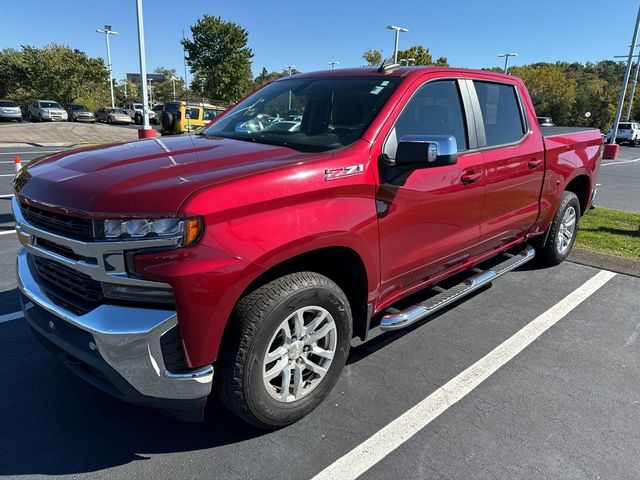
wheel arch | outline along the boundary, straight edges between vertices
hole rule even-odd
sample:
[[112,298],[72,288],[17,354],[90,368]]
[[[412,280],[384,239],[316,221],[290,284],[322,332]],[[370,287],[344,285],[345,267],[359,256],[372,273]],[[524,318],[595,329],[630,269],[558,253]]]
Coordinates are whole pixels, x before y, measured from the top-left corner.
[[580,203],[581,215],[583,215],[589,207],[591,190],[591,183],[588,175],[583,173],[576,176],[569,181],[565,188],[565,191],[569,191],[573,193],[577,196]]

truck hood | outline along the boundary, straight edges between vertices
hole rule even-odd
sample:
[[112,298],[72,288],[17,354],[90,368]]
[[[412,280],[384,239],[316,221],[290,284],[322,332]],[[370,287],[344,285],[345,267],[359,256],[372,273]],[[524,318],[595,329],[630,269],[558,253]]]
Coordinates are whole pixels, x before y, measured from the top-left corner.
[[128,143],[96,147],[61,153],[36,160],[23,169],[16,182],[19,198],[46,208],[60,209],[69,213],[98,217],[173,216],[178,214],[181,206],[190,195],[203,188],[242,177],[281,168],[326,154],[301,153],[289,148],[221,138],[187,135],[143,140]]

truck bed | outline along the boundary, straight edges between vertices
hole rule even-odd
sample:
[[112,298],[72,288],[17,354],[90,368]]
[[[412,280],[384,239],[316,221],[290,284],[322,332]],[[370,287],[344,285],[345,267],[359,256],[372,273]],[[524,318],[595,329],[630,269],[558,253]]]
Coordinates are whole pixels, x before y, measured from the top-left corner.
[[591,127],[571,127],[555,126],[553,127],[540,127],[543,137],[547,138],[548,137],[578,133],[586,132],[598,129]]

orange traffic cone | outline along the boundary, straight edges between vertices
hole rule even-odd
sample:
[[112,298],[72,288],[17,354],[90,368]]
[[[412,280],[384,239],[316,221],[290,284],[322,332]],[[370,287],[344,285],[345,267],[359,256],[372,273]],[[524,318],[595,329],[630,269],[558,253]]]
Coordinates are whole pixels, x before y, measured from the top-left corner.
[[20,157],[17,154],[14,158],[15,171],[16,175],[21,169],[22,168],[21,161]]

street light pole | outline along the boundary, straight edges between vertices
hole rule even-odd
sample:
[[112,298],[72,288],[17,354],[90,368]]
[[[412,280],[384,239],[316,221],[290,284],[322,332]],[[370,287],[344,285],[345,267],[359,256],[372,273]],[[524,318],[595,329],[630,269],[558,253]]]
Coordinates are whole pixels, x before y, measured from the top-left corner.
[[[288,101],[288,111],[291,111],[292,99],[292,93],[290,88],[289,92]],[[292,65],[289,65],[284,68],[288,70],[288,76],[292,76],[292,72],[296,67]]]
[[339,65],[341,63],[338,61],[332,61],[328,62],[328,65],[331,65],[331,69],[334,70],[335,65]]
[[508,70],[508,66],[509,58],[512,57],[517,57],[519,53],[502,53],[497,56],[501,58],[504,57],[505,61],[503,73],[507,75]]
[[147,86],[146,59],[144,37],[144,30],[143,15],[142,0],[136,0],[137,23],[138,27],[138,37],[139,51],[140,69],[142,94],[143,114],[143,128],[139,130],[139,138],[146,138],[148,130],[155,133],[150,127],[149,120],[148,95]]
[[611,135],[609,141],[610,144],[615,144],[618,128],[622,113],[622,110],[629,78],[632,61],[634,54],[638,33],[638,30],[640,26],[640,7],[639,7],[632,39],[630,46],[625,72],[620,93],[615,117],[611,132]]
[[112,68],[110,50],[110,43],[109,39],[110,35],[118,35],[118,33],[112,30],[111,25],[105,25],[103,29],[96,29],[96,32],[105,34],[106,41],[107,57],[107,66],[109,74],[109,80],[111,100],[111,107],[113,108],[115,107],[114,98],[114,94],[112,74]]
[[406,28],[398,26],[392,25],[388,25],[386,28],[390,30],[394,30],[395,32],[394,53],[394,63],[397,63],[399,39],[399,33],[403,32],[407,32],[410,31]]
[[174,102],[176,99],[176,77],[174,76],[172,76],[171,80],[172,80],[173,98]]

